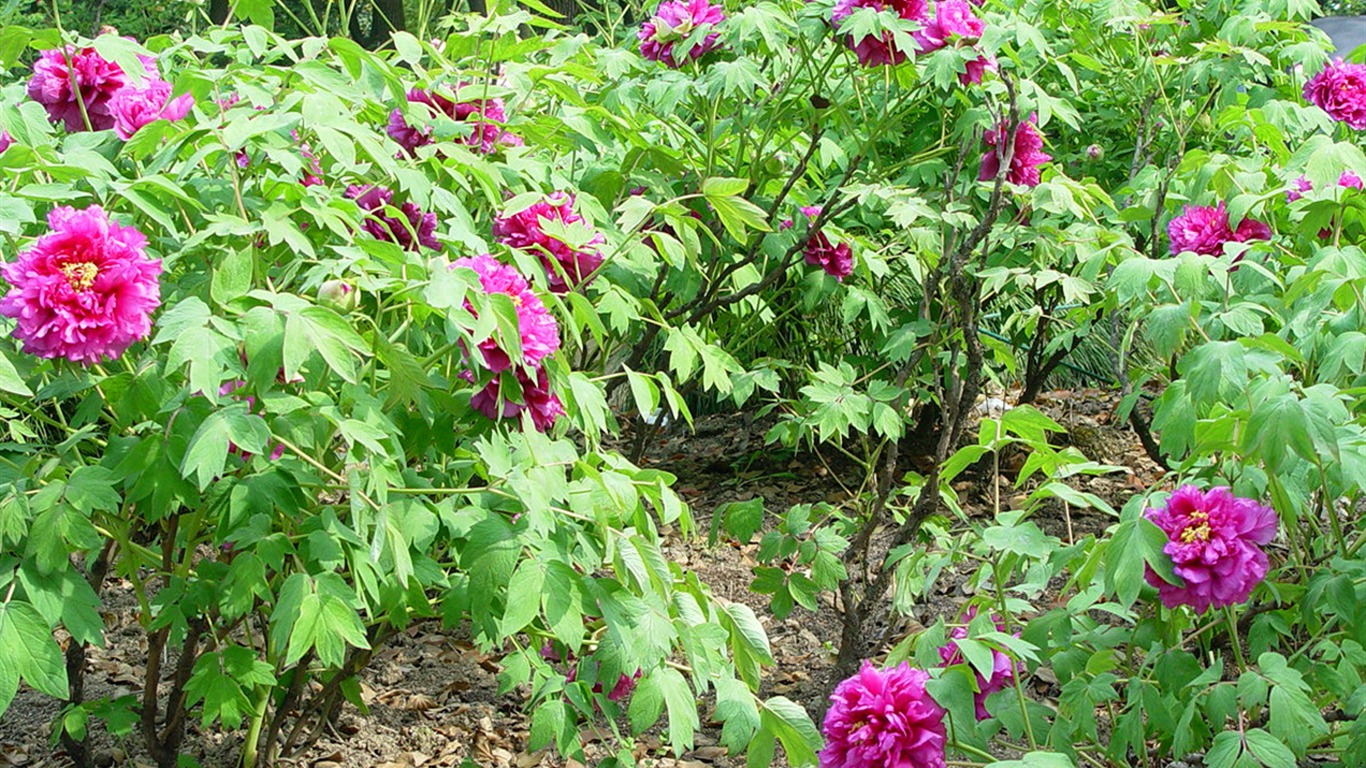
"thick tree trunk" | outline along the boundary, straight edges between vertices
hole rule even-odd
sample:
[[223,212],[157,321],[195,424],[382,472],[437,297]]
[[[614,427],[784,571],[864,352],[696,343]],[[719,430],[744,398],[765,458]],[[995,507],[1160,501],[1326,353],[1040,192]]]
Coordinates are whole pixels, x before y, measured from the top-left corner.
[[403,0],[370,0],[370,2],[360,4],[351,18],[350,31],[352,38],[366,48],[373,50],[381,47],[390,40],[392,32],[406,30],[406,18]]

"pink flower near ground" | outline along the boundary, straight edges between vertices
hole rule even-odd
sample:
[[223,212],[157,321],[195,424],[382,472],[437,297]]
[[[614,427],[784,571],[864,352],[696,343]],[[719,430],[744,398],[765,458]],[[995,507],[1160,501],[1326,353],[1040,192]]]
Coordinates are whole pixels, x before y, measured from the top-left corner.
[[[985,705],[987,697],[1012,685],[1015,677],[1015,663],[1008,655],[1001,651],[992,649],[993,668],[989,677],[983,675],[974,668],[978,689],[974,696],[977,720],[984,720],[990,717]],[[968,631],[965,625],[951,629],[949,642],[940,648],[939,652],[944,665],[949,666],[966,662],[956,641],[967,638]],[[972,621],[976,615],[976,608],[971,606],[962,618],[965,623]],[[1004,631],[1004,625],[999,621],[995,621],[997,631]]]
[[1272,234],[1269,226],[1262,222],[1245,217],[1236,230],[1231,228],[1225,204],[1221,201],[1216,207],[1198,206],[1185,206],[1181,215],[1169,221],[1168,230],[1171,254],[1175,255],[1187,251],[1213,256],[1222,255],[1224,244],[1228,242],[1246,242],[1250,240],[1268,240]]
[[1170,538],[1162,551],[1171,558],[1175,574],[1184,581],[1184,585],[1169,584],[1148,567],[1145,579],[1158,590],[1163,604],[1169,608],[1187,604],[1198,613],[1246,602],[1255,586],[1263,580],[1269,569],[1268,558],[1260,547],[1270,542],[1277,530],[1278,520],[1275,512],[1253,500],[1235,497],[1228,487],[1217,487],[1204,492],[1188,484],[1173,492],[1164,508],[1149,508],[1143,513]]
[[[1013,150],[1006,178],[1009,183],[1031,187],[1037,186],[1041,181],[1040,166],[1053,158],[1043,151],[1043,138],[1035,123],[1035,116],[1031,115],[1028,119],[1020,122],[1014,133]],[[989,148],[983,157],[979,172],[979,180],[991,180],[995,178],[1000,168],[1001,139],[1009,132],[1007,126],[1003,123],[985,132],[984,139]]]
[[110,220],[102,208],[94,206],[83,210],[60,206],[49,213],[50,233],[39,238],[29,249],[19,254],[17,261],[0,265],[0,275],[13,286],[0,302],[0,314],[18,321],[13,335],[22,341],[24,352],[45,358],[62,358],[86,365],[116,358],[134,343],[146,337],[151,329],[150,315],[160,304],[160,260],[149,259],[145,253],[146,237],[139,231]]
[[[34,65],[34,71],[27,87],[28,96],[44,106],[52,122],[62,122],[68,132],[85,131],[87,127],[82,112],[82,104],[92,130],[106,130],[115,127],[115,117],[110,108],[110,101],[131,79],[118,64],[105,59],[92,47],[80,48],[68,47],[43,51]],[[158,78],[154,60],[144,57],[145,75],[150,78]]]
[[[451,263],[450,268],[467,267],[475,271],[486,294],[502,293],[510,296],[517,311],[523,362],[528,366],[539,367],[543,359],[555,353],[560,347],[559,325],[538,297],[533,293],[524,277],[513,267],[503,264],[489,254],[457,259]],[[478,343],[486,367],[495,372],[501,372],[512,366],[511,356],[499,346],[495,337],[491,336]],[[474,308],[466,301],[466,308],[474,313]]]
[[564,293],[588,279],[602,264],[603,256],[596,246],[606,241],[601,234],[594,234],[578,247],[546,232],[545,225],[553,220],[565,225],[585,222],[584,218],[573,211],[575,197],[569,193],[557,192],[546,196],[545,200],[516,213],[495,219],[492,229],[495,239],[513,248],[535,253],[545,268],[550,289],[556,293]]
[[820,753],[819,768],[946,768],[946,744],[945,711],[930,697],[924,685],[930,676],[924,670],[912,668],[904,662],[896,667],[880,671],[866,661],[861,671],[838,685],[831,697],[832,704],[822,726],[827,745]]
[[523,410],[529,410],[534,425],[538,431],[547,431],[564,412],[563,405],[557,396],[550,391],[548,376],[544,369],[537,369],[534,382],[524,369],[518,368],[514,372],[521,389],[520,401],[514,401],[511,396],[501,393],[501,378],[496,378],[471,397],[471,406],[490,419],[517,418]]
[[[398,207],[404,218],[400,220],[384,213],[385,208],[392,205],[393,192],[387,188],[375,185],[370,186],[352,185],[346,189],[346,196],[356,200],[357,204],[368,213],[361,226],[377,239],[393,242],[407,250],[416,251],[422,246],[440,251],[443,245],[433,236],[438,221],[434,213],[424,213],[414,203],[407,202]],[[304,185],[309,186],[309,178],[305,178]]]
[[[434,114],[443,114],[452,120],[472,123],[472,133],[462,141],[474,151],[483,154],[492,154],[501,146],[522,145],[522,140],[501,128],[506,119],[502,98],[457,100],[417,88],[408,91],[407,98],[410,103],[424,104]],[[409,156],[414,156],[416,148],[433,143],[431,126],[417,127],[409,125],[400,109],[391,111],[387,132],[389,136],[401,146]],[[463,84],[458,88],[469,88]]]
[[[641,43],[640,48],[642,56],[651,60],[661,62],[672,68],[678,68],[690,60],[696,60],[717,46],[719,34],[714,29],[726,19],[721,5],[712,5],[706,0],[667,0],[658,6],[653,16],[643,24],[637,36]],[[696,41],[685,51],[675,51],[675,47],[683,44],[698,34],[704,35]]]
[[[821,268],[840,282],[852,273],[853,260],[851,247],[845,242],[834,244],[824,232],[818,231],[810,234],[804,250],[804,259],[807,264]],[[821,214],[821,208],[817,206],[805,206],[799,210],[812,221]]]
[[1322,109],[1334,119],[1344,122],[1350,127],[1357,130],[1366,129],[1366,65],[1345,63],[1339,58],[1329,64],[1318,74],[1305,83],[1303,90],[1304,98]]
[[178,121],[188,114],[194,103],[194,97],[187,93],[171,99],[172,85],[158,78],[148,78],[139,85],[128,85],[118,90],[109,101],[109,109],[114,117],[114,128],[117,135],[124,140],[129,140],[141,128],[159,119]]
[[926,53],[943,46],[942,38],[936,41],[923,33],[928,24],[926,0],[841,0],[834,5],[830,23],[837,31],[845,19],[861,8],[869,8],[876,11],[890,11],[902,19],[919,22],[921,29],[911,35],[915,40],[915,47],[904,50],[896,42],[891,32],[884,32],[881,37],[869,34],[858,40],[846,35],[846,43],[855,53],[860,63],[865,66],[883,66],[899,64],[905,61],[909,54]]

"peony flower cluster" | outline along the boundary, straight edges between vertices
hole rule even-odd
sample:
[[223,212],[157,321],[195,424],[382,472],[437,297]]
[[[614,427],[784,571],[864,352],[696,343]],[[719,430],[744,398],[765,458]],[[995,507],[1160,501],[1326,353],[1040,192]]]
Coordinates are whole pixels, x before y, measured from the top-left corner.
[[[415,87],[407,93],[408,102],[425,105],[435,115],[444,115],[453,120],[472,124],[472,133],[462,141],[474,151],[483,154],[492,154],[501,146],[518,146],[523,140],[501,128],[506,118],[503,102],[500,98],[456,100]],[[401,109],[394,109],[390,115],[387,133],[409,156],[413,156],[417,148],[433,143],[432,126],[416,127],[408,124]],[[463,84],[457,87],[457,91],[469,86]]]
[[94,206],[83,210],[59,206],[47,216],[51,231],[37,240],[28,251],[21,252],[15,262],[0,265],[0,275],[13,286],[0,302],[0,314],[18,321],[13,335],[22,341],[25,352],[44,358],[62,358],[86,365],[116,358],[134,343],[148,336],[151,328],[150,314],[160,305],[160,260],[149,259],[145,252],[146,237],[139,231],[110,220],[102,208]]
[[[977,690],[974,696],[977,720],[984,720],[990,717],[985,705],[987,697],[1012,685],[1015,677],[1015,664],[1009,656],[1001,651],[992,649],[993,667],[989,678],[976,671]],[[949,642],[938,650],[945,667],[964,663],[964,657],[956,641],[967,638],[968,632],[966,625],[951,629]],[[970,607],[963,617],[965,624],[972,621],[976,615],[976,607]],[[1004,631],[1004,624],[995,620],[997,631]]]
[[1268,558],[1261,548],[1274,537],[1279,523],[1275,512],[1253,500],[1235,497],[1228,487],[1217,487],[1204,492],[1188,484],[1173,492],[1164,508],[1148,508],[1143,514],[1169,536],[1163,552],[1171,558],[1175,574],[1183,581],[1183,585],[1169,584],[1148,566],[1145,579],[1158,590],[1162,603],[1169,608],[1187,604],[1198,613],[1246,602],[1255,586],[1263,580],[1269,569]]
[[545,231],[545,225],[553,221],[565,226],[577,224],[586,227],[583,217],[574,212],[575,197],[569,193],[557,192],[523,210],[495,220],[492,228],[495,239],[511,247],[537,254],[545,269],[550,289],[557,293],[563,293],[589,279],[603,262],[603,256],[596,246],[605,242],[601,234],[593,233],[581,244],[572,244]]
[[[417,251],[421,245],[439,251],[443,246],[434,236],[437,220],[434,213],[424,213],[414,203],[407,202],[398,207],[403,216],[402,220],[382,212],[392,204],[393,192],[387,188],[376,185],[350,185],[346,191],[346,196],[355,200],[367,214],[362,227],[375,238],[395,243],[406,250]],[[310,183],[307,177],[304,182],[306,186]]]
[[1225,204],[1221,201],[1216,207],[1198,206],[1185,206],[1181,215],[1171,220],[1168,225],[1168,233],[1170,241],[1170,252],[1174,255],[1189,251],[1205,255],[1217,256],[1222,254],[1224,243],[1270,239],[1272,232],[1267,224],[1245,217],[1236,230],[1231,227]]
[[[479,276],[481,286],[487,294],[501,293],[510,296],[517,312],[523,365],[512,371],[521,389],[521,400],[514,400],[501,389],[502,378],[497,378],[472,396],[471,405],[491,419],[516,417],[527,408],[537,429],[545,432],[564,412],[560,399],[549,390],[548,376],[541,367],[542,361],[560,348],[559,325],[516,268],[503,264],[489,254],[475,257],[456,259],[450,268],[468,267]],[[496,338],[491,336],[477,343],[485,366],[495,373],[503,373],[514,367],[511,357],[499,344]],[[472,383],[475,379],[473,371],[467,371],[462,375]],[[476,310],[466,301],[466,308],[472,312]]]
[[1345,123],[1354,130],[1366,129],[1366,65],[1346,63],[1339,58],[1329,64],[1318,74],[1305,83],[1303,90],[1304,98],[1322,109],[1334,119]]
[[[926,0],[838,0],[832,12],[831,23],[836,30],[858,8],[867,8],[877,11],[890,11],[903,20],[916,22],[920,27],[911,34],[912,46],[907,49],[898,44],[890,30],[880,36],[866,35],[857,41],[848,35],[846,42],[863,66],[882,66],[900,64],[909,57],[928,54],[948,46],[973,46],[985,30],[985,22],[975,15],[969,0],[938,0],[931,17]],[[985,72],[995,67],[995,60],[984,54],[967,63],[966,71],[958,76],[963,84],[980,83]]]
[[117,64],[103,58],[93,47],[80,48],[69,46],[42,52],[34,66],[34,72],[27,86],[28,96],[44,106],[53,122],[61,122],[69,133],[87,130],[105,130],[112,129],[126,141],[140,128],[158,119],[181,120],[187,115],[194,102],[193,97],[187,94],[172,98],[170,84],[161,79],[154,58],[140,57],[145,70],[143,79],[137,83]]
[[839,684],[831,696],[832,703],[822,726],[827,745],[820,753],[819,768],[946,768],[946,730],[943,720],[946,713],[930,696],[924,685],[930,676],[924,670],[912,668],[904,662],[896,667],[880,671],[866,661],[860,672]]
[[[1036,116],[1031,114],[1027,120],[1021,121],[1014,131],[1010,163],[1005,179],[1010,183],[1030,187],[1037,186],[1041,181],[1040,166],[1053,158],[1043,151],[1043,138],[1035,124]],[[1010,133],[1008,126],[1004,123],[985,132],[984,139],[989,148],[982,158],[978,180],[993,180],[1000,170],[1002,146],[1002,139]]]
[[[562,657],[552,642],[548,641],[542,645],[540,652],[541,657],[552,662],[559,662],[563,659],[568,662],[569,667],[565,677],[566,684],[574,682],[577,678],[578,667],[575,654],[571,649]],[[609,701],[618,702],[629,696],[642,674],[641,670],[637,669],[633,675],[620,674],[616,682],[606,696]],[[603,681],[597,681],[592,688],[593,693],[603,693]]]
[[[804,250],[804,259],[807,264],[821,268],[840,282],[853,272],[853,259],[851,247],[843,241],[835,245],[823,231],[815,231],[810,234]],[[804,206],[800,210],[812,221],[819,216],[822,209],[818,206]],[[791,226],[791,222],[783,222],[787,226]]]
[[[688,61],[695,61],[717,46],[719,34],[714,31],[725,18],[722,6],[709,4],[708,0],[667,0],[658,6],[653,16],[643,24],[637,35],[641,43],[640,48],[642,56],[653,61],[661,62],[672,68],[678,68]],[[675,51],[675,46],[680,46],[689,41],[693,41],[686,51]]]

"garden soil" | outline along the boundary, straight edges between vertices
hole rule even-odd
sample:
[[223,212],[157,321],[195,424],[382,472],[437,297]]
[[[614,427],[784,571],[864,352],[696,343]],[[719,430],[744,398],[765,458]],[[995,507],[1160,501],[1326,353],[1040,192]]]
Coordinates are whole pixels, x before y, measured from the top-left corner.
[[[765,444],[764,435],[773,422],[732,415],[700,418],[692,432],[677,425],[643,435],[626,435],[618,448],[645,447],[640,463],[676,474],[676,490],[691,506],[698,528],[689,539],[674,531],[667,537],[665,555],[699,575],[718,596],[750,605],[765,622],[777,664],[766,672],[765,694],[782,694],[816,711],[827,693],[840,624],[832,600],[826,598],[815,613],[799,608],[783,621],[771,615],[766,597],[749,592],[756,546],[707,541],[714,510],[726,502],[762,497],[768,510],[778,513],[797,503],[850,504],[861,477],[837,451],[796,452]],[[485,768],[582,767],[575,761],[527,749],[529,721],[523,710],[525,691],[497,692],[500,656],[482,654],[463,633],[442,631],[438,623],[418,623],[390,641],[362,674],[361,694],[369,712],[347,706],[337,724],[304,754],[279,763],[304,768],[441,768],[473,764]],[[1112,422],[1117,400],[1111,393],[1087,390],[1047,392],[1036,405],[1068,429],[1062,440],[1070,441],[1092,459],[1125,467],[1123,472],[1069,481],[1119,507],[1129,496],[1155,482],[1160,474],[1129,430]],[[88,653],[87,698],[132,694],[140,690],[147,644],[133,617],[135,606],[128,583],[109,582],[104,590],[108,644]],[[50,724],[61,710],[57,701],[23,688],[0,723],[0,768],[70,766],[72,761],[50,743]],[[638,739],[633,752],[640,764],[660,768],[703,768],[742,765],[717,744],[720,729],[709,725],[698,733],[696,749],[675,758],[656,729]],[[955,488],[967,515],[991,515],[994,478],[1004,507],[1023,499],[1028,490],[1014,487],[1008,459],[999,477],[990,469],[969,472]],[[886,634],[892,643],[943,616],[956,617],[968,596],[963,572],[942,575],[930,600]],[[244,734],[205,728],[193,720],[182,750],[202,766],[231,768]],[[1113,520],[1085,510],[1065,511],[1059,505],[1035,518],[1049,534],[1065,539],[1103,532]],[[93,757],[100,766],[152,767],[136,736],[117,741],[98,726],[92,732]],[[610,733],[590,735],[586,751],[589,764],[616,751]],[[1030,692],[1045,697],[1057,694],[1045,669],[1030,681]]]

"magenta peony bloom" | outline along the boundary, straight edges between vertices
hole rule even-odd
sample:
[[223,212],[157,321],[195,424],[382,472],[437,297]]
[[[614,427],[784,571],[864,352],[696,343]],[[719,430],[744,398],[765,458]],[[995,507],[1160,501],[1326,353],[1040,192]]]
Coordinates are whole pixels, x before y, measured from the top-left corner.
[[983,81],[986,72],[997,70],[997,62],[995,58],[987,55],[982,55],[973,60],[966,62],[965,71],[959,75],[959,80],[962,85],[979,84]]
[[924,670],[912,668],[905,662],[891,669],[878,670],[866,661],[861,671],[838,685],[831,697],[832,704],[825,717],[823,728],[826,744],[820,755],[819,768],[946,768],[946,730],[943,720],[945,712],[929,695],[924,685],[930,676]]
[[1208,255],[1222,255],[1224,243],[1270,239],[1272,232],[1267,224],[1245,217],[1236,230],[1230,227],[1227,211],[1224,203],[1220,202],[1217,207],[1197,206],[1185,206],[1182,214],[1168,223],[1168,234],[1171,242],[1170,249],[1173,255],[1188,251]]
[[865,66],[882,66],[899,64],[906,60],[908,54],[920,54],[927,53],[944,45],[942,38],[937,40],[926,34],[925,30],[928,25],[926,0],[838,0],[834,7],[831,18],[831,24],[837,31],[844,20],[860,8],[870,8],[876,11],[889,10],[902,19],[920,22],[921,29],[912,34],[916,47],[910,50],[903,50],[895,41],[892,32],[884,32],[881,37],[870,35],[856,41],[850,36],[846,36],[846,44],[854,51],[860,63]]
[[[818,231],[810,234],[804,250],[804,259],[807,264],[820,267],[841,282],[846,277],[852,273],[853,265],[852,251],[848,243],[833,244],[827,235]],[[811,221],[821,214],[820,206],[804,206],[800,210]],[[788,227],[792,226],[789,220],[784,222]]]
[[1291,188],[1286,190],[1286,198],[1287,202],[1293,202],[1302,198],[1304,193],[1312,190],[1313,186],[1311,182],[1304,176],[1299,176],[1292,184]]
[[[403,220],[384,214],[384,209],[392,204],[393,192],[387,188],[375,185],[366,186],[352,185],[346,189],[346,196],[356,200],[357,204],[368,213],[362,225],[365,230],[377,239],[393,242],[408,250],[416,251],[422,246],[440,251],[443,245],[433,235],[438,222],[434,213],[424,213],[413,203],[404,203],[398,207],[403,216]],[[304,186],[310,186],[311,177],[305,177]],[[318,180],[312,183],[322,183]]]
[[102,208],[94,206],[84,210],[60,206],[49,213],[50,233],[39,238],[28,250],[20,253],[17,261],[0,265],[0,275],[14,287],[0,301],[0,314],[18,320],[13,335],[23,341],[24,352],[45,358],[62,358],[87,365],[116,358],[135,342],[147,337],[151,328],[150,314],[160,305],[160,261],[147,258],[145,251],[146,237],[139,231],[110,220]]
[[1350,170],[1346,170],[1339,176],[1338,185],[1345,188],[1352,188],[1360,190],[1366,187],[1363,183],[1362,177]]
[[922,29],[912,34],[921,54],[928,53],[960,40],[970,42],[976,41],[985,30],[985,22],[975,15],[966,0],[939,0],[935,7],[935,15],[933,19],[924,21]]
[[148,78],[140,86],[128,85],[118,90],[109,101],[109,108],[114,117],[115,132],[121,139],[128,140],[142,127],[159,119],[174,121],[182,119],[188,114],[194,103],[194,97],[187,93],[174,98],[169,97],[173,86],[158,78]]
[[1279,523],[1275,512],[1253,500],[1235,497],[1227,487],[1217,487],[1205,492],[1186,484],[1170,495],[1165,508],[1145,510],[1144,515],[1166,533],[1170,539],[1162,551],[1172,559],[1175,574],[1185,582],[1183,586],[1168,584],[1148,566],[1145,579],[1158,589],[1163,604],[1169,608],[1187,604],[1198,613],[1245,602],[1255,586],[1263,580],[1269,569],[1268,557],[1260,548],[1274,537]]
[[[722,6],[712,5],[706,0],[667,0],[659,5],[653,17],[646,21],[638,32],[641,53],[644,58],[663,63],[672,68],[677,68],[687,61],[696,60],[716,47],[719,35],[714,30],[725,18]],[[698,30],[705,30],[705,36],[676,57],[674,49],[676,44],[682,44],[691,39]]]
[[490,419],[515,418],[529,408],[533,423],[538,431],[547,431],[564,412],[562,402],[549,389],[548,375],[544,369],[537,369],[535,382],[523,369],[519,368],[514,373],[521,388],[521,402],[514,402],[509,398],[501,396],[501,378],[496,378],[485,387],[471,397],[470,405]]
[[[1028,119],[1020,122],[1014,133],[1014,145],[1006,180],[1013,184],[1031,187],[1037,186],[1041,180],[1039,167],[1053,157],[1043,152],[1043,138],[1035,124],[1035,116],[1031,115]],[[1005,123],[985,132],[984,139],[990,148],[983,157],[979,173],[979,180],[991,180],[995,178],[1000,168],[999,144],[1002,136],[1009,132]]]
[[567,225],[581,223],[585,220],[573,211],[575,197],[569,193],[557,192],[546,196],[545,200],[516,213],[494,219],[492,230],[495,238],[510,247],[535,253],[540,259],[546,271],[550,289],[556,293],[563,293],[587,280],[603,263],[603,255],[595,246],[605,242],[601,234],[593,234],[581,247],[577,247],[545,232],[544,224],[552,220]]
[[[408,102],[424,104],[435,114],[443,114],[450,119],[474,124],[472,133],[462,141],[474,151],[483,154],[492,154],[501,146],[522,145],[522,140],[501,127],[506,118],[503,101],[498,98],[457,101],[417,88],[408,91]],[[387,133],[395,141],[412,157],[418,147],[433,143],[431,126],[417,127],[408,125],[401,110],[395,109],[390,115]],[[465,83],[457,88],[466,88]]]
[[1366,65],[1346,63],[1339,57],[1306,83],[1303,88],[1304,98],[1322,109],[1335,119],[1344,122],[1353,129],[1359,130],[1366,129]]
[[[513,267],[505,265],[490,255],[484,255],[457,259],[451,263],[450,268],[468,267],[477,273],[485,293],[504,293],[511,297],[517,311],[523,360],[528,366],[539,367],[543,359],[557,351],[560,345],[558,324],[538,297],[533,293],[524,277]],[[511,368],[512,362],[507,352],[500,348],[496,339],[492,336],[478,343],[486,366],[495,373]],[[466,301],[466,308],[474,313],[474,308]]]
[[[86,131],[86,122],[82,115],[82,103],[92,131],[115,128],[115,118],[110,103],[116,93],[132,81],[119,65],[105,59],[91,47],[77,49],[73,45],[63,48],[43,51],[34,65],[34,73],[27,86],[28,96],[44,106],[53,122],[62,122],[68,132]],[[143,57],[147,78],[159,78],[153,58]]]
[[[974,696],[977,720],[985,720],[991,716],[984,705],[987,697],[1012,685],[1015,677],[1015,663],[1008,655],[1001,651],[992,649],[993,667],[990,677],[985,677],[979,672],[975,672],[978,689]],[[965,625],[951,629],[949,642],[938,650],[945,667],[966,662],[956,641],[967,638],[968,631]],[[976,606],[969,608],[962,619],[966,623],[971,622],[976,616]],[[999,620],[994,622],[998,631],[1004,631],[1004,626]]]
[[0,129],[0,153],[2,153],[8,149],[13,143],[13,139],[7,131]]

